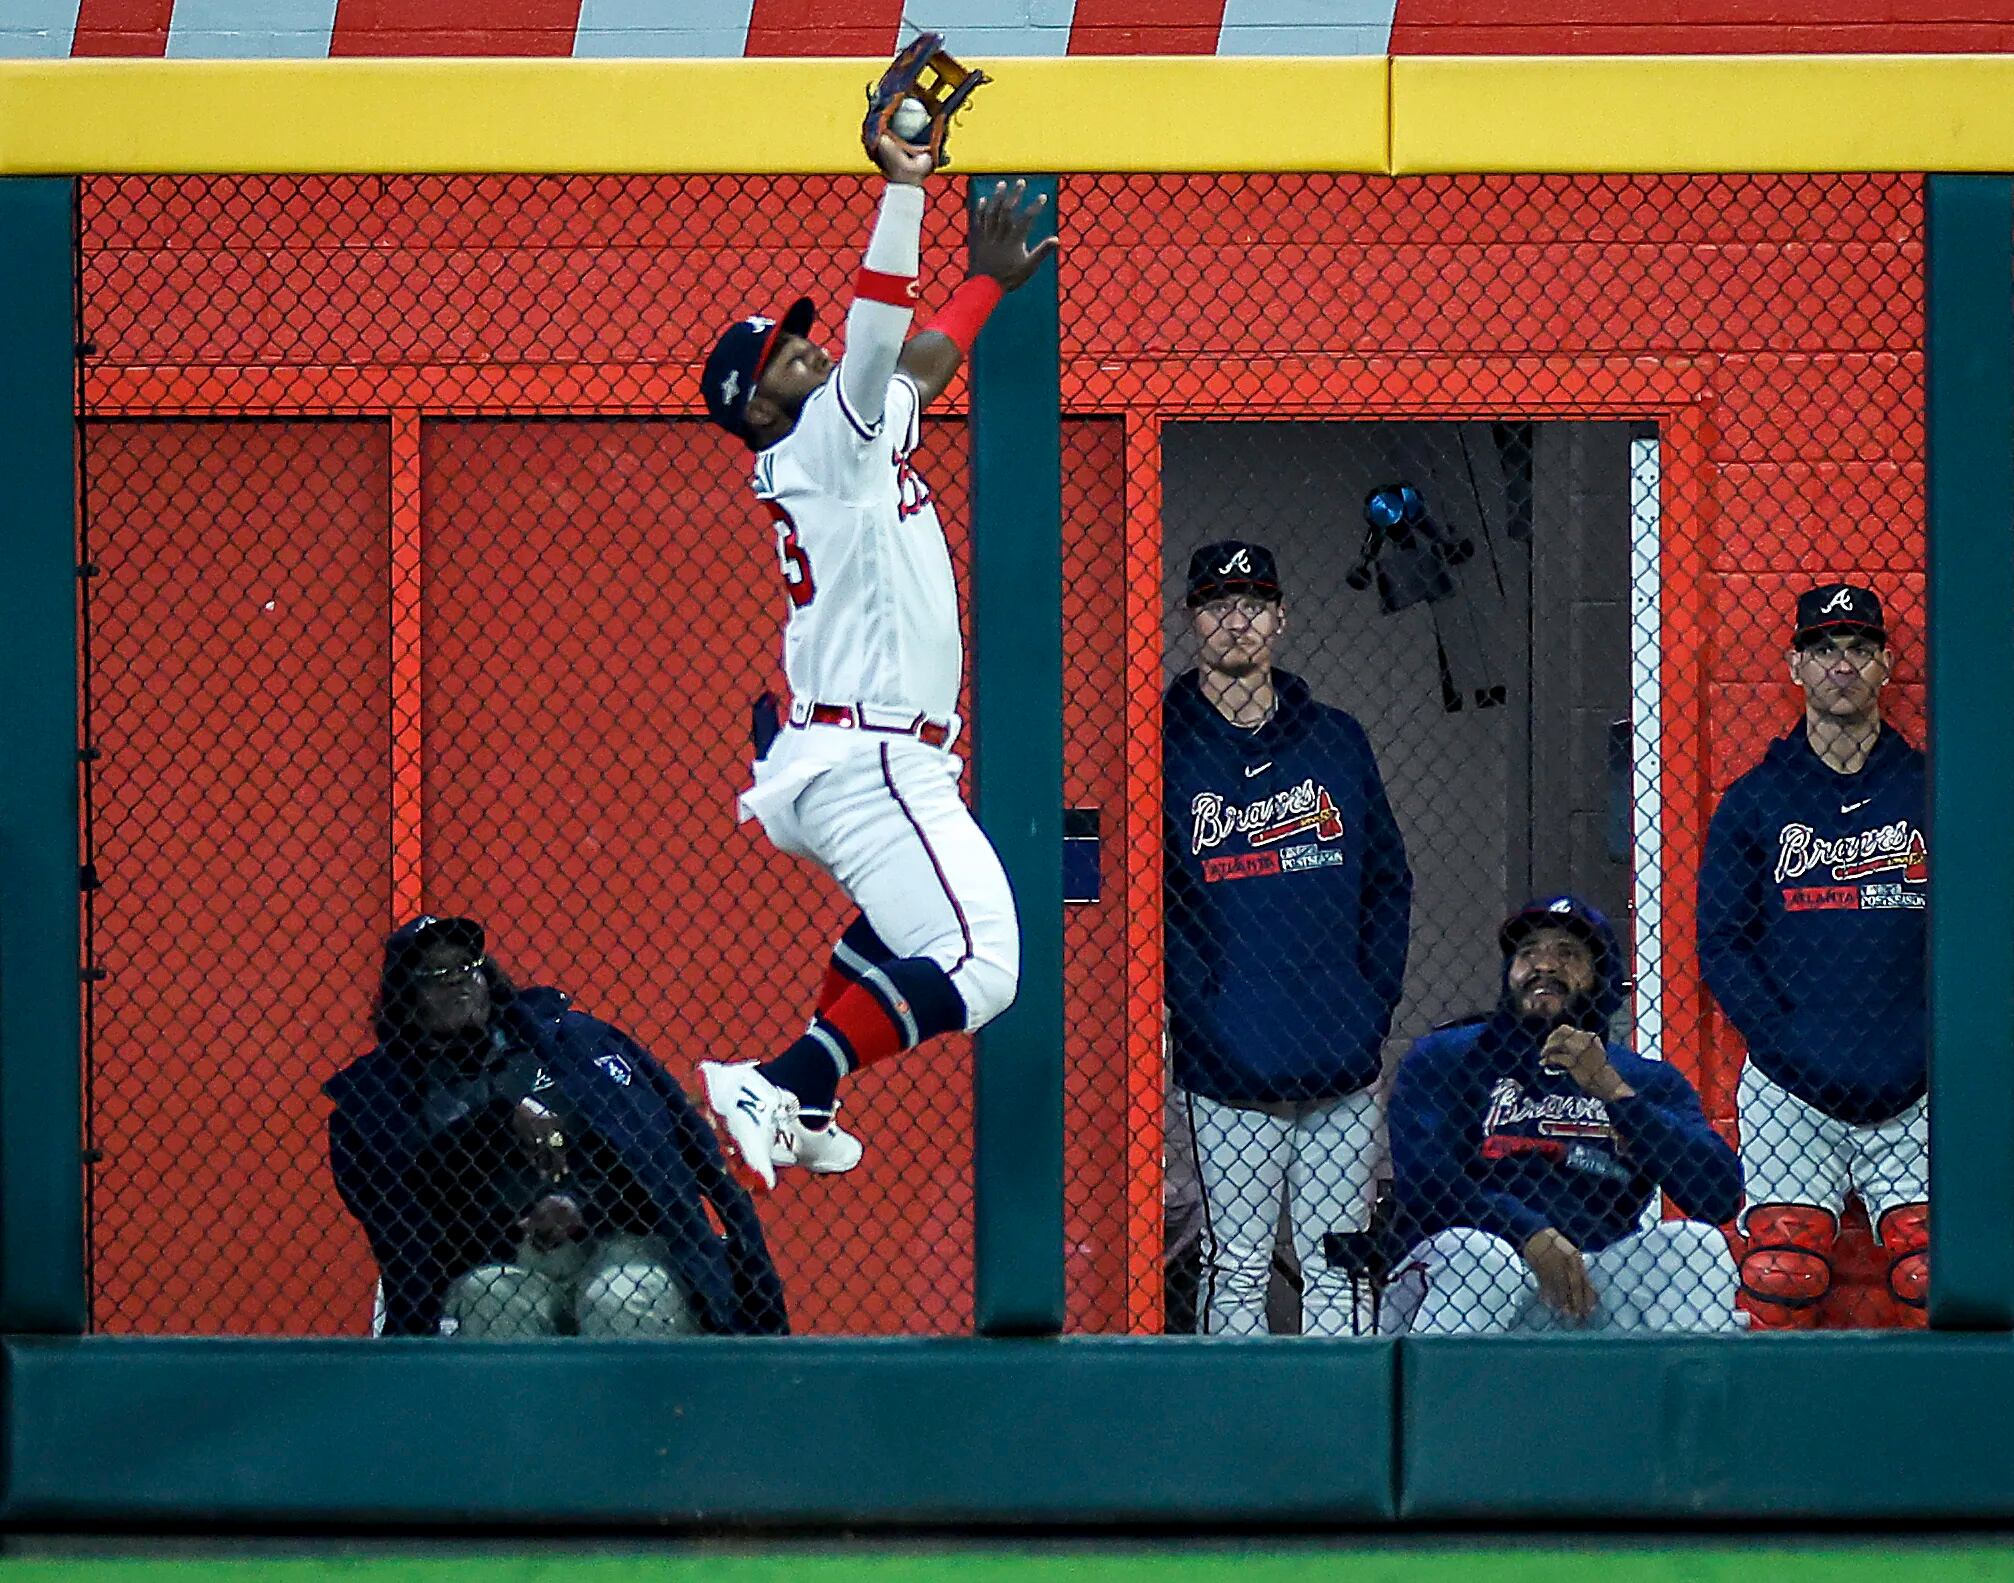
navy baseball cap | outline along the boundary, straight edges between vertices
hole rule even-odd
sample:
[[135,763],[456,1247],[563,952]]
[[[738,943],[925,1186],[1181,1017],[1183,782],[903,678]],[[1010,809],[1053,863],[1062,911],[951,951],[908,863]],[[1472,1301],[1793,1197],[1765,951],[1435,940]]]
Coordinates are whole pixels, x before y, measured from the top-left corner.
[[1532,900],[1505,919],[1499,929],[1499,945],[1504,956],[1511,956],[1523,940],[1542,929],[1557,928],[1579,938],[1600,956],[1606,953],[1609,928],[1605,916],[1597,909],[1572,894],[1562,894]]
[[1793,642],[1800,645],[1816,635],[1835,630],[1848,629],[1863,631],[1885,641],[1887,635],[1883,611],[1877,596],[1868,589],[1842,583],[1833,583],[1814,588],[1799,596],[1796,606],[1796,623]]
[[1225,540],[1203,546],[1192,554],[1188,571],[1186,602],[1190,609],[1225,595],[1250,593],[1271,601],[1281,599],[1282,591],[1275,559],[1270,549],[1247,541]]
[[466,917],[428,915],[408,920],[386,938],[382,965],[387,976],[408,970],[429,945],[443,942],[465,948],[475,957],[481,957],[486,951],[485,932],[479,923]]
[[757,315],[736,322],[721,334],[706,362],[701,383],[710,419],[754,448],[757,442],[746,426],[746,408],[780,335],[804,336],[815,322],[816,310],[810,297],[797,298],[779,320]]

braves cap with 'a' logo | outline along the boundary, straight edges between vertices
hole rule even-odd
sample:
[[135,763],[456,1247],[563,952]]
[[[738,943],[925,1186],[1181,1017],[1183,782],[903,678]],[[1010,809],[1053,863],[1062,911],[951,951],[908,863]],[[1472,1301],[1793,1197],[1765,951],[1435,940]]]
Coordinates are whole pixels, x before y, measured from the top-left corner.
[[1606,949],[1604,936],[1608,928],[1607,920],[1600,911],[1571,893],[1532,899],[1504,920],[1499,929],[1499,946],[1505,956],[1513,954],[1522,941],[1543,928],[1557,928],[1575,936],[1599,952]]
[[1814,588],[1800,595],[1797,601],[1794,642],[1799,644],[1820,633],[1841,629],[1862,630],[1884,640],[1887,635],[1882,607],[1876,595],[1868,589],[1841,583],[1833,583]]
[[1229,594],[1251,593],[1272,601],[1280,598],[1282,593],[1275,558],[1270,550],[1247,541],[1229,540],[1203,546],[1193,553],[1188,572],[1186,603],[1192,608]]
[[757,316],[738,321],[723,332],[706,362],[701,380],[710,419],[754,448],[758,443],[748,429],[746,419],[747,404],[781,334],[804,336],[815,322],[816,310],[810,298],[798,298],[779,319]]

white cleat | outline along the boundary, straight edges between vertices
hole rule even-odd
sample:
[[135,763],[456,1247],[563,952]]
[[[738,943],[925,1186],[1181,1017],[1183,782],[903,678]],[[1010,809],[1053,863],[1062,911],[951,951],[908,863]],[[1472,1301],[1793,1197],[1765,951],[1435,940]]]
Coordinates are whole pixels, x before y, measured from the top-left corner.
[[763,1078],[753,1061],[734,1063],[701,1062],[699,1069],[708,1105],[740,1158],[768,1189],[775,1189],[776,1167],[799,1163],[801,1134],[797,1121],[799,1103],[794,1095]]
[[[852,1170],[861,1162],[865,1149],[859,1139],[838,1126],[834,1118],[837,1102],[831,1110],[799,1109],[800,1125],[797,1131],[796,1162],[814,1174],[838,1174]],[[826,1122],[824,1126],[817,1128],[800,1124],[806,1118]]]

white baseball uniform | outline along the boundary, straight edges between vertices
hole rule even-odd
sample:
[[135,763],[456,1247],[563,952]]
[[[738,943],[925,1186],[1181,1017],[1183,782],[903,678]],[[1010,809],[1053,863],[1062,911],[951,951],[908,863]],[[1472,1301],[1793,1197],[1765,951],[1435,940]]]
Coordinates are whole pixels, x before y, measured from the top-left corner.
[[1583,1257],[1598,1306],[1584,1323],[1561,1319],[1540,1297],[1536,1278],[1509,1241],[1470,1226],[1444,1230],[1416,1245],[1392,1274],[1384,1294],[1381,1328],[1385,1333],[1462,1335],[1606,1330],[1663,1333],[1715,1333],[1745,1328],[1736,1306],[1737,1271],[1720,1230],[1702,1222],[1676,1220],[1662,1222]]
[[1247,1107],[1224,1105],[1199,1095],[1184,1095],[1196,1143],[1196,1165],[1201,1185],[1205,1268],[1198,1306],[1199,1329],[1208,1334],[1251,1335],[1268,1333],[1266,1299],[1283,1196],[1302,1277],[1302,1334],[1345,1336],[1369,1333],[1369,1295],[1347,1271],[1329,1268],[1322,1252],[1325,1232],[1363,1228],[1371,1217],[1376,1165],[1381,1159],[1381,1109],[1375,1092],[1368,1089],[1334,1099]]
[[[929,958],[945,971],[966,1006],[967,1028],[978,1028],[1011,1003],[1018,978],[1019,936],[1012,893],[1000,862],[958,792],[961,761],[951,754],[962,665],[957,589],[944,532],[928,487],[910,462],[920,438],[921,392],[896,366],[913,310],[857,294],[848,315],[847,356],[802,406],[792,432],[758,454],[752,486],[772,518],[790,610],[784,642],[791,717],[738,802],[741,819],[757,818],[778,849],[816,861],[835,878],[895,956]],[[921,189],[891,187],[866,262],[883,279],[915,275],[922,210]]]
[[1920,1099],[1896,1118],[1877,1124],[1857,1125],[1829,1116],[1778,1085],[1751,1063],[1744,1067],[1737,1092],[1741,1147],[1749,1205],[1788,1204],[1816,1206],[1840,1216],[1849,1190],[1859,1196],[1877,1233],[1883,1216],[1897,1207],[1928,1202],[1928,1104]]

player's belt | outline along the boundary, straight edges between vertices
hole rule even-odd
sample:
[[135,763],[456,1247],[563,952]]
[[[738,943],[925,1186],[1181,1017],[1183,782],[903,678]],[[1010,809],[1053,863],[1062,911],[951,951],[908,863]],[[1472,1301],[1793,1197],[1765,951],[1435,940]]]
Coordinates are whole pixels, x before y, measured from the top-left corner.
[[873,706],[793,702],[789,723],[798,729],[810,725],[825,725],[912,737],[932,747],[944,747],[956,736],[957,722],[932,719],[919,712],[911,714],[898,710],[877,709]]

